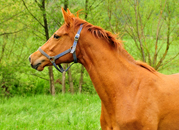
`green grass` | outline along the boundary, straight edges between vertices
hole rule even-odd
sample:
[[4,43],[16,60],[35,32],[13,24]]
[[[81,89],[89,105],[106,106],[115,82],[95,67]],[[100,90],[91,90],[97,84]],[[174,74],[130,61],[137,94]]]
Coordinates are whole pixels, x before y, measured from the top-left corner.
[[67,94],[63,95],[58,95],[54,96],[46,95],[39,95],[31,97],[14,97],[7,99],[0,99],[0,130],[14,130],[18,129],[29,130],[97,130],[101,129],[100,126],[100,110],[101,104],[98,95],[74,95]]

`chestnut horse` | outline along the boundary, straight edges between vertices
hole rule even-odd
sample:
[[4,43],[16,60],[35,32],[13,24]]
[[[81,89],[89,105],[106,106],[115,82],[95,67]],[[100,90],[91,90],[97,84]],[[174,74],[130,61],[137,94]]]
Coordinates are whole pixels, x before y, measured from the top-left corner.
[[[69,10],[66,13],[62,7],[62,11],[65,22],[51,37],[41,48],[32,54],[29,58],[32,67],[39,71],[43,70],[45,66],[55,65],[59,65],[62,63],[69,63],[75,60],[83,65],[86,69],[101,100],[101,115],[100,120],[102,130],[179,130],[179,74],[169,75],[165,75],[158,72],[150,66],[145,63],[137,61],[122,47],[122,42],[116,39],[116,36],[101,28],[93,25],[73,15]],[[63,69],[61,69],[63,73]]]

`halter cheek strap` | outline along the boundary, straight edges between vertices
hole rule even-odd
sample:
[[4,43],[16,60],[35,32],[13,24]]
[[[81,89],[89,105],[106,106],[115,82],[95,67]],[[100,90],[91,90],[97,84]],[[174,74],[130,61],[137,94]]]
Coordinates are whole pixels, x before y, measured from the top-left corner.
[[[77,63],[76,48],[78,40],[79,40],[81,31],[83,27],[82,28],[82,24],[81,24],[79,29],[77,33],[74,38],[73,46],[69,49],[55,56],[50,56],[41,49],[41,48],[40,46],[38,50],[43,54],[43,55],[47,57],[56,69],[62,73],[65,72],[63,71],[68,71],[69,68],[75,63]],[[60,65],[57,66],[55,62],[55,60],[69,53],[72,53],[73,55],[74,63],[73,63],[65,70],[64,70],[62,66]]]

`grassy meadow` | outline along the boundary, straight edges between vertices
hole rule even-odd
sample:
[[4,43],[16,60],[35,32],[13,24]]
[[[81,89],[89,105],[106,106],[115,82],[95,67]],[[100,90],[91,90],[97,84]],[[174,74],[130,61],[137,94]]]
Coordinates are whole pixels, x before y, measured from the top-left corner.
[[101,104],[98,95],[84,95],[86,94],[76,95],[65,94],[63,95],[58,95],[54,96],[48,95],[40,95],[23,97],[17,96],[10,98],[1,98],[0,103],[0,130],[14,130],[18,129],[29,130],[97,130],[101,129],[100,126],[100,110]]

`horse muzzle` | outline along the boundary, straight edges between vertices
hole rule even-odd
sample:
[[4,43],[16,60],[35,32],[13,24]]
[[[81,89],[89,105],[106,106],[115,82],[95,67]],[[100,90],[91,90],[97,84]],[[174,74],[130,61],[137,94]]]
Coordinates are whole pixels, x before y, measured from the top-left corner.
[[31,63],[31,67],[37,70],[37,69],[41,64],[42,63],[37,63],[39,64],[33,65]]
[[38,67],[43,63],[40,62],[36,62],[38,63],[33,64],[31,60],[31,56],[29,56],[29,61],[32,68],[38,70]]

